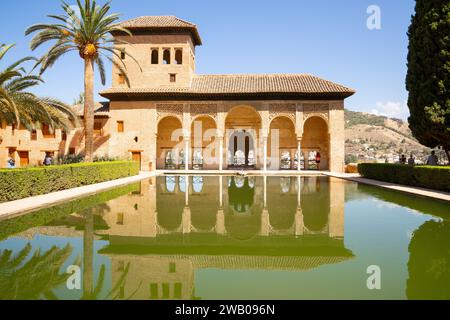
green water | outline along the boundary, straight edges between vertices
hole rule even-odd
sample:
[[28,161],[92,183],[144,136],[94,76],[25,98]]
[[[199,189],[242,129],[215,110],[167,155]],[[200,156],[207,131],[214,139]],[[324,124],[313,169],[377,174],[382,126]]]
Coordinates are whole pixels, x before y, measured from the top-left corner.
[[[450,207],[448,203],[413,196],[326,177],[273,177],[163,176],[136,184],[0,222],[0,299],[431,299],[450,299]],[[368,266],[379,266],[379,289],[368,289]],[[69,266],[80,268],[71,277],[67,271]]]

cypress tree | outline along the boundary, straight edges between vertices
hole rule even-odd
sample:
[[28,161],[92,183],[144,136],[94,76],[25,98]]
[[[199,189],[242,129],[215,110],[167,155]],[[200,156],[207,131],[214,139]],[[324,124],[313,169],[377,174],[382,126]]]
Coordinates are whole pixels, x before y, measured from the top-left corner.
[[408,71],[406,79],[406,87],[409,93],[408,106],[410,111],[409,124],[413,134],[420,143],[431,148],[441,146],[445,151],[450,163],[450,0],[416,0],[415,14],[412,18],[408,33],[409,38]]

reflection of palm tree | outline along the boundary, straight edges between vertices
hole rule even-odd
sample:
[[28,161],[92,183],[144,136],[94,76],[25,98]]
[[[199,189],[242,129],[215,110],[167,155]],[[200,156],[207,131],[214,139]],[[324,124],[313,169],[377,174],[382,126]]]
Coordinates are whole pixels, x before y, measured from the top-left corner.
[[[102,264],[100,270],[98,278],[94,288],[93,269],[94,241],[94,217],[110,210],[109,206],[105,205],[94,209],[89,209],[83,212],[85,220],[85,225],[83,237],[83,295],[81,299],[85,300],[116,299],[119,295],[120,288],[123,287],[129,270],[129,264],[127,265],[118,281],[107,295],[102,298],[101,293],[104,287],[105,271],[106,270],[105,265]],[[130,298],[135,294],[133,292]]]
[[64,283],[67,279],[69,275],[59,272],[62,266],[72,252],[72,247],[68,245],[62,249],[55,246],[43,253],[38,248],[27,261],[32,248],[31,244],[27,244],[19,253],[13,256],[11,250],[5,250],[0,253],[0,299],[5,300],[27,300],[43,298],[52,299],[58,299],[53,292],[54,288]]
[[[102,264],[97,281],[95,287],[91,287],[91,291],[85,290],[83,295],[82,300],[91,300],[110,299],[114,299],[121,298],[120,295],[121,289],[124,285],[130,268],[130,263],[128,263],[119,279],[109,292],[102,298],[101,293],[104,287],[105,273],[105,266],[106,265]],[[138,287],[130,296],[124,299],[129,299],[133,297],[140,287],[142,283],[142,281]]]

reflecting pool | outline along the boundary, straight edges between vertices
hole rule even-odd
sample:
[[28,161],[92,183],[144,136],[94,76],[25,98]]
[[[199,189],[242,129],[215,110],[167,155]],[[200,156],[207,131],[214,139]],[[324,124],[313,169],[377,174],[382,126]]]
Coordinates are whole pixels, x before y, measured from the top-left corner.
[[[391,299],[450,299],[450,204],[322,176],[289,177],[237,176],[160,176],[142,182],[0,222],[0,299]],[[373,265],[380,273],[367,273]],[[379,283],[380,289],[372,289],[375,283]]]

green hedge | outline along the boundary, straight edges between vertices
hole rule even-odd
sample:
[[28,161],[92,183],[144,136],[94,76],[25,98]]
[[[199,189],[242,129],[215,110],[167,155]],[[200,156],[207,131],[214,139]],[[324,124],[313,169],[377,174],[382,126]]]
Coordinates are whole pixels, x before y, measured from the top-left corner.
[[380,164],[364,163],[358,165],[358,170],[360,174],[366,178],[395,183],[399,184],[445,191],[450,191],[450,167],[417,166],[402,165],[396,164]]
[[38,210],[24,215],[9,219],[0,221],[0,241],[12,235],[25,231],[29,229],[47,224],[56,219],[65,217],[73,213],[79,213],[111,200],[131,193],[139,190],[140,184],[138,183],[124,186],[83,198],[74,200],[63,204]]
[[76,187],[93,184],[135,175],[139,174],[139,165],[137,162],[123,161],[115,161],[111,162],[82,163],[74,164],[33,168],[15,169],[0,169],[0,203],[54,192]]

